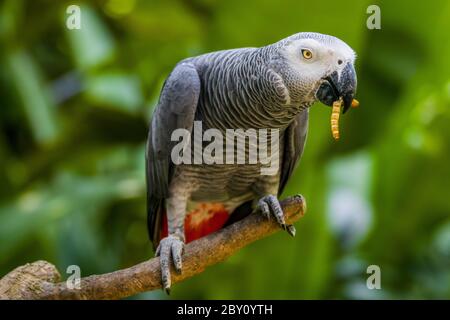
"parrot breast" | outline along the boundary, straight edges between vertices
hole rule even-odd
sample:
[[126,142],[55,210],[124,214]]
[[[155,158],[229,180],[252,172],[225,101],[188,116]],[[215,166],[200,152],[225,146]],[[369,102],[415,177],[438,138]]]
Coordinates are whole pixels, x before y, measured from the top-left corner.
[[[198,202],[190,206],[186,215],[184,228],[185,230],[185,237],[186,243],[193,241],[221,229],[227,221],[230,215],[228,211],[222,203]],[[166,213],[164,212],[162,221],[161,236],[162,239],[168,235],[168,226]]]

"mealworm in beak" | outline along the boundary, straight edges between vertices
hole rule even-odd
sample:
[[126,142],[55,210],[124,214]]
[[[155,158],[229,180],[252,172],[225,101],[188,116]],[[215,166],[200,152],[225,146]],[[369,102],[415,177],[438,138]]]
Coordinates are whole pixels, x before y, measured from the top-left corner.
[[[330,119],[331,125],[331,129],[332,135],[335,140],[338,140],[340,136],[339,129],[339,120],[341,109],[343,102],[342,98],[340,98],[340,99],[334,102],[333,103],[331,117],[331,121]],[[360,105],[359,104],[358,100],[354,99],[353,98],[351,105],[352,108],[356,108]]]
[[339,134],[339,120],[342,102],[342,98],[337,101],[333,102],[331,117],[331,129],[332,135],[335,140],[338,140],[340,135]]

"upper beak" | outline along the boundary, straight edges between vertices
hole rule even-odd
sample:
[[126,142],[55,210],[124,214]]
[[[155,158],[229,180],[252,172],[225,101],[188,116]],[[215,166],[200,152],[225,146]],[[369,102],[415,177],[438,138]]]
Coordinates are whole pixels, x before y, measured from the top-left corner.
[[331,106],[333,102],[338,100],[342,97],[344,105],[343,113],[345,113],[350,107],[354,96],[356,92],[356,88],[357,82],[356,73],[354,67],[352,63],[347,63],[345,67],[342,70],[340,74],[336,71],[335,71],[323,79],[323,81],[316,93],[317,99],[326,105]]

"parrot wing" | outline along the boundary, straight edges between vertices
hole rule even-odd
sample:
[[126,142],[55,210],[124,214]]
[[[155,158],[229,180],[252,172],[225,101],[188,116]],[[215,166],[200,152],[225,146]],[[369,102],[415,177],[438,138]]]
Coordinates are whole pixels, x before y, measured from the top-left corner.
[[286,185],[301,157],[303,152],[306,140],[308,128],[309,109],[305,109],[298,113],[293,121],[286,130],[284,137],[284,147],[281,168],[279,190],[278,194],[281,195]]
[[196,69],[191,63],[182,63],[177,65],[166,80],[163,86],[158,104],[153,115],[149,130],[146,152],[147,209],[147,221],[149,236],[155,248],[158,244],[161,225],[161,221],[164,208],[164,199],[168,197],[168,188],[174,172],[174,166],[171,160],[171,152],[174,146],[180,142],[175,141],[171,141],[171,136],[174,130],[179,129],[185,129],[191,132],[197,107],[201,86],[200,79]]

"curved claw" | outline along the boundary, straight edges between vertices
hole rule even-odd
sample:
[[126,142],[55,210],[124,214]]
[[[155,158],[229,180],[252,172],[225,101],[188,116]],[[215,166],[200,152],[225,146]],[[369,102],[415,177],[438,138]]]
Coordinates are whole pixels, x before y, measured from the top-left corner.
[[295,237],[296,233],[296,227],[295,229],[294,225],[288,225],[287,228],[287,232],[293,237]]
[[155,255],[160,257],[160,261],[162,284],[163,290],[168,294],[170,294],[171,283],[170,264],[172,262],[178,274],[182,272],[182,256],[184,249],[184,239],[175,235],[169,235],[169,236],[161,240],[157,249]]
[[275,217],[277,222],[282,229],[288,232],[291,236],[295,236],[296,231],[294,225],[287,225],[285,221],[284,214],[281,206],[276,196],[272,195],[267,195],[259,200],[257,206],[254,211],[261,212],[266,218],[270,219],[271,215]]

